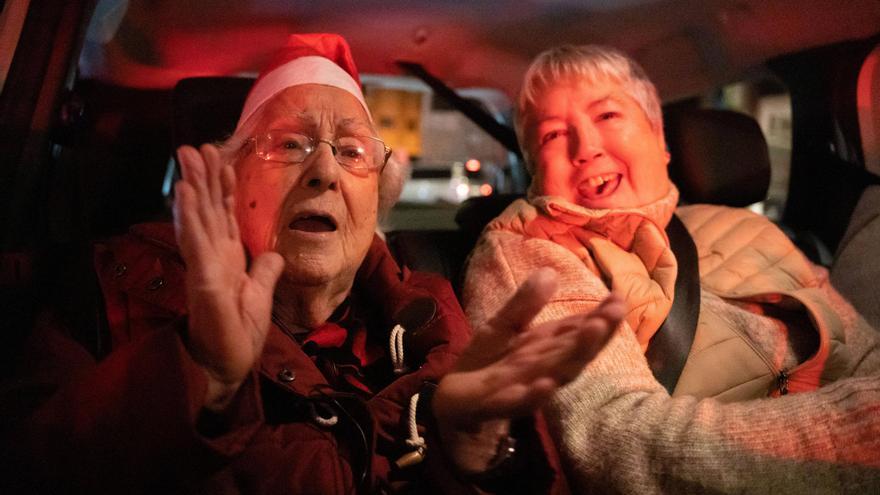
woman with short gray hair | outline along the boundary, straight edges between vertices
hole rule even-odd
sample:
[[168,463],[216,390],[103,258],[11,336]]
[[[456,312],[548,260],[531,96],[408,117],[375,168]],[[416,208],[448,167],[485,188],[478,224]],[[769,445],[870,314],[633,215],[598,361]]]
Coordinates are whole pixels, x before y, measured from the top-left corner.
[[[678,192],[667,173],[668,158],[656,90],[636,63],[619,51],[600,46],[564,47],[540,54],[527,72],[518,107],[517,132],[534,179],[527,199],[516,201],[487,226],[469,262],[463,296],[471,324],[480,325],[533,270],[549,267],[557,271],[560,288],[534,322],[551,321],[594,309],[612,291],[622,295],[630,307],[623,323],[608,345],[574,382],[558,391],[545,411],[575,488],[584,493],[756,493],[877,492],[880,480],[880,337],[829,284],[825,269],[812,265],[771,221],[745,210],[706,205],[677,206]],[[671,229],[677,222],[693,240],[700,287],[696,335],[682,372],[670,393],[655,379],[645,357],[678,296],[676,282],[687,267],[670,246]]]

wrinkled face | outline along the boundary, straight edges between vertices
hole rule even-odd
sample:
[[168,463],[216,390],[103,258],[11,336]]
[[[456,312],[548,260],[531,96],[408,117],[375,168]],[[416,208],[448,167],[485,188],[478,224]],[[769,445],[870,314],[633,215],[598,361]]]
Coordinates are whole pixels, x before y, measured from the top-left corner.
[[641,206],[660,199],[669,191],[667,165],[669,160],[662,131],[653,129],[645,113],[634,99],[630,97],[616,81],[601,79],[593,82],[573,81],[552,86],[537,98],[534,109],[527,118],[525,133],[528,148],[535,164],[537,192],[543,195],[554,195],[588,208],[621,208]]
[[[320,285],[336,282],[350,283],[370,246],[377,221],[378,171],[352,172],[337,164],[330,146],[325,143],[318,144],[316,150],[301,164],[286,164],[264,161],[257,156],[251,143],[236,167],[238,183],[236,196],[238,217],[243,241],[252,257],[270,249],[279,252],[285,260],[284,277],[295,284]],[[260,113],[254,135],[280,129],[294,131],[319,139],[331,140],[336,137],[351,135],[375,135],[366,113],[358,100],[346,91],[324,85],[308,84],[288,88],[272,98]]]

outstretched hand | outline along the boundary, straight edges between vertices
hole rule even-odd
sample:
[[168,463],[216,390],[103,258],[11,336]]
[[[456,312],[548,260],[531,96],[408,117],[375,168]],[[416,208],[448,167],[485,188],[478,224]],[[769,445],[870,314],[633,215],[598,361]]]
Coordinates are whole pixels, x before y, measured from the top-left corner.
[[177,150],[183,178],[176,185],[176,200],[174,206],[174,221],[176,237],[186,266],[186,285],[189,316],[187,347],[194,360],[205,369],[209,383],[205,406],[219,411],[227,405],[243,382],[261,353],[270,324],[273,291],[283,266],[283,260],[277,253],[267,252],[254,259],[249,272],[235,214],[235,174],[231,166],[223,163],[215,146],[204,144],[199,150],[185,145]]
[[506,435],[510,419],[529,415],[542,407],[559,387],[573,380],[604,346],[625,314],[626,308],[622,299],[612,294],[589,314],[576,315],[528,328],[534,318],[550,300],[556,290],[556,273],[548,268],[534,273],[485,326],[476,329],[473,340],[463,353],[452,372],[442,379],[434,395],[432,405],[442,440],[447,452],[462,471],[480,472],[493,457],[500,437]]
[[558,387],[572,381],[603,347],[625,313],[625,303],[613,293],[592,312],[542,324],[524,331],[556,291],[556,273],[549,269],[543,269],[534,273],[486,325],[475,330],[474,338],[457,363],[455,370],[442,380],[434,398],[435,415],[450,423],[465,426],[470,423],[498,418],[512,418],[530,414],[541,407]]

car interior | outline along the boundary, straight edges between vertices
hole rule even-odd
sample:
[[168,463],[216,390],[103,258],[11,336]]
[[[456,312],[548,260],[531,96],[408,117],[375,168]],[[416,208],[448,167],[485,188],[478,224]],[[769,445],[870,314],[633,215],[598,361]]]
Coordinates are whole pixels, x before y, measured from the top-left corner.
[[[212,142],[230,134],[257,69],[289,32],[338,32],[348,39],[361,72],[368,75],[367,98],[379,102],[386,90],[399,112],[377,122],[380,133],[410,163],[412,188],[383,223],[384,235],[401,265],[442,274],[458,289],[468,254],[485,224],[526,191],[527,177],[512,133],[510,105],[528,61],[542,50],[563,43],[603,43],[625,50],[643,64],[662,95],[671,176],[682,192],[682,203],[709,203],[751,208],[774,219],[814,263],[829,268],[834,285],[879,329],[880,228],[880,5],[873,1],[714,0],[700,3],[665,0],[554,2],[525,1],[355,2],[336,0],[310,6],[264,0],[183,2],[135,0],[67,1],[2,1],[3,83],[0,107],[2,266],[0,289],[9,306],[3,349],[10,355],[44,308],[51,307],[83,332],[76,336],[98,357],[107,350],[104,316],[91,260],[93,243],[124,232],[133,223],[170,220],[171,188],[177,174],[174,151],[179,145]],[[413,200],[432,187],[441,191],[432,203]],[[482,171],[461,168],[482,155]],[[445,129],[435,140],[426,129]]]

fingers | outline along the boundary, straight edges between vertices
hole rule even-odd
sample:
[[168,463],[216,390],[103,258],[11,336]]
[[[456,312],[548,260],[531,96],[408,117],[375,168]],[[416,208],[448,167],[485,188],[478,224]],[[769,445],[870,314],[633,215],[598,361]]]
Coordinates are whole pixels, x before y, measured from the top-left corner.
[[196,166],[193,162],[195,161],[193,154],[194,150],[191,146],[184,145],[177,148],[177,157],[181,170],[181,176],[183,181],[192,184],[194,180],[193,173],[193,167]]
[[236,179],[234,169],[229,164],[222,167],[221,176],[221,182],[223,193],[223,207],[225,208],[229,233],[230,238],[236,240],[241,236],[237,225],[236,212],[235,192],[236,186]]
[[556,272],[547,267],[534,272],[503,307],[483,326],[477,329],[471,342],[459,358],[455,367],[460,371],[474,370],[486,366],[502,357],[509,350],[508,342],[530,323],[551,298],[556,289]]
[[455,399],[455,414],[462,421],[485,420],[495,418],[511,418],[529,414],[542,407],[559,387],[575,379],[589,362],[599,353],[622,320],[627,310],[626,304],[620,296],[612,293],[595,309],[589,313],[547,323],[519,335],[512,340],[500,359],[482,367],[448,375],[440,385],[444,392]]
[[627,304],[623,297],[617,293],[613,292],[602,301],[598,307],[586,315],[587,320],[586,325],[590,326],[595,325],[605,325],[610,326],[612,331],[621,322],[628,310]]
[[181,146],[178,150],[178,159],[181,166],[183,181],[190,185],[194,191],[195,207],[201,222],[206,231],[210,233],[210,205],[208,188],[207,173],[204,160],[200,153],[190,146]]
[[[224,211],[224,192],[221,183],[221,178],[223,167],[219,153],[215,146],[208,144],[203,144],[199,149],[204,161],[207,174],[208,190],[212,207],[218,211]],[[225,214],[221,225],[225,227]]]
[[506,304],[495,314],[488,324],[497,332],[512,336],[527,326],[548,302],[557,289],[557,275],[555,271],[549,268],[543,268],[533,272]]
[[612,293],[594,310],[586,314],[572,316],[561,320],[546,323],[519,336],[509,344],[512,350],[505,364],[510,368],[502,373],[511,381],[528,382],[542,376],[551,378],[559,383],[566,383],[576,377],[580,372],[605,346],[627,312],[627,306],[621,297]]
[[191,185],[184,181],[179,181],[175,186],[175,198],[173,209],[175,235],[184,259],[188,259],[192,253],[202,248],[207,242],[203,224],[198,214],[198,209],[195,191]]
[[613,320],[618,323],[621,321],[627,310],[627,304],[625,299],[619,294],[613,291],[600,305],[595,312],[599,313],[609,320]]
[[234,173],[230,174],[223,163],[216,146],[205,144],[198,151],[190,146],[181,146],[178,150],[178,159],[181,165],[183,181],[191,186],[194,192],[196,210],[206,235],[212,238],[218,238],[227,237],[237,231],[237,226],[230,232],[230,224],[234,217]]
[[612,332],[625,316],[629,309],[625,299],[617,293],[611,293],[594,309],[587,313],[573,315],[562,319],[544,323],[538,328],[519,334],[510,341],[510,347],[514,348],[522,346],[529,342],[561,335],[572,332],[587,332],[594,333],[604,330],[607,326]]

